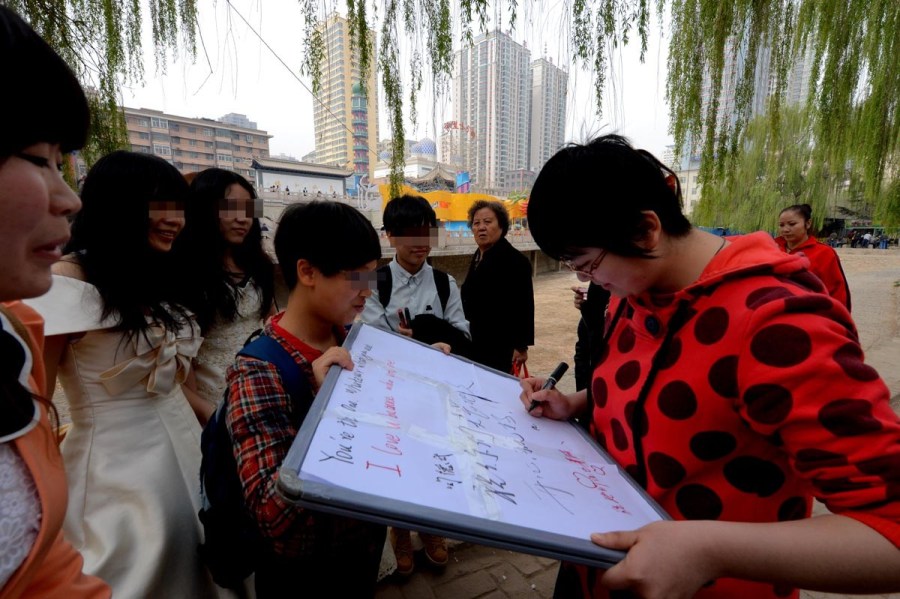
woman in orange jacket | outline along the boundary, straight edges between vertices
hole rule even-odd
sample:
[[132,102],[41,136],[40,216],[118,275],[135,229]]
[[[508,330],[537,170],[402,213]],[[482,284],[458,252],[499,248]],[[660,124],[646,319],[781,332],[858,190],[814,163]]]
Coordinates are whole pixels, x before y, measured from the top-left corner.
[[810,262],[809,271],[816,275],[823,283],[828,294],[846,306],[849,312],[851,308],[851,301],[849,287],[838,256],[833,248],[818,241],[811,233],[812,223],[811,219],[812,209],[808,204],[798,204],[786,208],[780,213],[778,226],[780,234],[775,240],[782,250],[789,254],[801,253],[807,257]]
[[51,287],[51,266],[60,256],[60,248],[70,236],[67,217],[78,210],[81,203],[59,173],[65,153],[83,146],[88,131],[89,111],[84,93],[66,64],[24,21],[8,9],[0,5],[0,76],[13,87],[0,94],[0,112],[10,115],[0,139],[0,300],[5,305],[0,313],[0,447],[0,577],[0,599],[36,598],[99,599],[111,596],[108,587],[99,579],[82,574],[82,558],[63,538],[61,530],[67,503],[66,479],[56,439],[49,422],[41,352],[41,322],[35,313],[15,300],[41,295]]

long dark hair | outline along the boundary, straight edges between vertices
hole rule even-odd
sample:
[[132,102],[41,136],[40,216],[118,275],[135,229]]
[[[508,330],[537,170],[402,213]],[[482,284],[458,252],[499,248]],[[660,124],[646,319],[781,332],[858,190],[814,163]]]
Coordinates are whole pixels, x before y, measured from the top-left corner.
[[122,151],[116,151],[98,160],[85,178],[82,193],[82,209],[73,222],[72,238],[66,249],[66,253],[73,253],[87,280],[98,289],[103,303],[103,317],[117,316],[117,329],[134,334],[146,331],[150,325],[147,317],[169,330],[175,330],[190,320],[186,310],[176,303],[176,280],[171,253],[161,253],[152,248],[148,239],[150,202],[159,201],[183,207],[188,193],[188,185],[179,172],[165,160],[151,155]]
[[[36,143],[58,143],[65,154],[80,148],[85,144],[89,128],[89,109],[85,95],[75,76],[66,64],[32,28],[14,12],[0,4],[0,76],[7,82],[27,82],[13,92],[8,90],[0,95],[0,113],[7,115],[0,138],[0,165],[12,155]],[[0,333],[0,353],[3,364],[0,368],[0,415],[10,426],[15,419],[17,424],[32,413],[31,397],[35,398],[46,406],[54,423],[58,424],[58,417],[54,406],[49,400],[36,395],[22,385],[18,378],[24,359],[24,351],[6,330]],[[0,189],[0,202],[7,191]],[[7,314],[12,323],[15,316]],[[33,359],[41,359],[36,354]]]
[[[219,209],[229,187],[236,184],[246,190],[254,200],[258,197],[251,184],[243,177],[235,172],[212,167],[201,172],[193,178],[186,208],[186,226],[176,244],[184,282],[182,289],[186,303],[196,315],[202,331],[206,332],[219,319],[228,323],[238,318],[237,292],[223,262],[228,243],[221,234],[219,224]],[[231,247],[231,255],[235,263],[251,280],[261,293],[260,319],[268,315],[274,296],[274,266],[263,248],[260,219],[254,216],[249,231],[240,245]]]

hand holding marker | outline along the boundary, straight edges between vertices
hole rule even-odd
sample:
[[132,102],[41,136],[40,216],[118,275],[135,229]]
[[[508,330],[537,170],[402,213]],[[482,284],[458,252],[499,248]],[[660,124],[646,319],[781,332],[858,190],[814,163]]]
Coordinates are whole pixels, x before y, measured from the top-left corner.
[[[541,390],[548,390],[554,388],[557,383],[568,369],[568,364],[565,362],[560,362],[558,366],[554,370],[546,380]],[[542,403],[540,401],[532,399],[531,404],[527,411],[530,413]]]

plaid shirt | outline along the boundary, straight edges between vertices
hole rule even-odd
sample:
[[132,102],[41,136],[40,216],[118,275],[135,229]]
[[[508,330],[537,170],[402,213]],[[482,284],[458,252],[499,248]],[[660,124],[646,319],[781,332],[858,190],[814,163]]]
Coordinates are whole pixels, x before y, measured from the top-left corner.
[[[226,422],[231,436],[247,508],[254,517],[261,535],[270,541],[273,553],[286,557],[302,557],[338,551],[343,544],[371,543],[374,537],[384,539],[384,527],[304,509],[285,500],[276,490],[278,471],[303,421],[285,390],[276,365],[241,355],[227,371],[229,394]],[[263,333],[275,339],[290,353],[307,379],[310,391],[309,396],[298,401],[299,405],[310,406],[318,389],[309,360],[271,324],[281,319],[279,314],[267,324]]]

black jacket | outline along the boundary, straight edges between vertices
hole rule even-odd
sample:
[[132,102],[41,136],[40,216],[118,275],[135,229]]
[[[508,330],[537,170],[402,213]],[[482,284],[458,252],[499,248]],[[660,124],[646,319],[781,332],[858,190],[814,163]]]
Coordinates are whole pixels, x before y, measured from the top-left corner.
[[466,317],[469,322],[473,348],[472,357],[476,361],[506,373],[511,371],[513,349],[524,349],[534,344],[534,301],[531,262],[505,239],[501,238],[495,245],[485,252],[480,262],[476,261],[478,253],[474,254],[464,283],[461,288],[461,296]]

